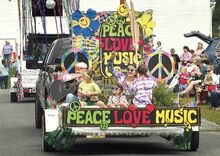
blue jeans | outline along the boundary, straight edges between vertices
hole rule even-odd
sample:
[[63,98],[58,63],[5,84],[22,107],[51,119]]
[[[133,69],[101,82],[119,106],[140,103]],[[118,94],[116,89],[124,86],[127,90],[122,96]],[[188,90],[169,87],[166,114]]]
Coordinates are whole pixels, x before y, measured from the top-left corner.
[[69,103],[74,100],[79,100],[79,98],[75,95],[71,93],[67,94],[65,102],[68,103]]
[[214,107],[219,107],[220,105],[219,101],[220,95],[220,93],[216,92],[217,91],[212,91],[211,94],[210,102],[213,108]]
[[[10,76],[0,76],[0,87],[3,89],[8,89],[8,77]],[[4,83],[4,88],[3,86]]]
[[185,84],[186,85],[179,84],[179,89],[180,91],[184,91],[187,87],[189,85]]
[[3,76],[0,76],[0,89],[3,89]]
[[4,58],[3,56],[4,60],[6,60],[8,66],[11,62],[11,54],[4,54]]

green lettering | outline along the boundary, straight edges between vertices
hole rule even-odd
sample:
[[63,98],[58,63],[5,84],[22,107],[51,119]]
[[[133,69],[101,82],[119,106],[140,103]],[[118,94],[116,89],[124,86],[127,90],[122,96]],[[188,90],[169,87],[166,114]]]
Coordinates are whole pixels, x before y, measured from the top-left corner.
[[86,113],[85,124],[89,124],[87,123],[93,124],[93,121],[91,111],[87,111]]
[[125,36],[124,32],[124,28],[123,25],[119,25],[118,28],[118,32],[117,36],[124,37]]
[[[101,111],[94,111],[93,116],[93,120],[94,124],[98,125],[101,124],[102,120],[101,122]],[[99,115],[100,120],[99,121],[97,120],[98,116]]]
[[83,116],[85,113],[85,111],[78,111],[77,114],[76,124],[84,124],[84,121]]
[[68,113],[67,118],[67,124],[71,124],[72,119],[73,120],[76,120],[76,113],[71,111],[72,110],[68,110],[67,115]]
[[102,32],[102,37],[106,37],[106,33],[108,33],[110,29],[110,26],[108,25],[102,25],[102,29],[103,27]]
[[116,30],[115,32],[116,26],[117,25],[113,25],[111,26],[110,27],[109,36],[111,37],[116,36]]
[[131,28],[130,25],[126,25],[125,30],[126,37],[127,36],[132,36],[131,32]]
[[109,111],[102,111],[102,122],[104,122],[108,124],[112,123],[111,122],[111,119],[110,121],[109,116],[111,112]]

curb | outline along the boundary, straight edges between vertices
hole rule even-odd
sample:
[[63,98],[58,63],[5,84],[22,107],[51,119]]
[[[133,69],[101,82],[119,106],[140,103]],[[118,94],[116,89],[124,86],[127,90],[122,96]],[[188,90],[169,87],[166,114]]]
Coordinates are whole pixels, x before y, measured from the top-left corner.
[[201,121],[201,125],[200,130],[203,131],[220,131],[220,125],[219,125],[204,118],[202,118]]

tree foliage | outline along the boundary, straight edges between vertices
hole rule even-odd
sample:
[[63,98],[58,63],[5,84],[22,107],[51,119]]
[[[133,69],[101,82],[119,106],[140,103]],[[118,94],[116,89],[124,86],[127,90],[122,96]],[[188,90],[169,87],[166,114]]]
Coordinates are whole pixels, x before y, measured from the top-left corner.
[[216,4],[215,8],[213,12],[212,22],[213,26],[213,37],[219,37],[219,33],[218,30],[219,32],[218,28],[220,25],[220,0],[216,0]]

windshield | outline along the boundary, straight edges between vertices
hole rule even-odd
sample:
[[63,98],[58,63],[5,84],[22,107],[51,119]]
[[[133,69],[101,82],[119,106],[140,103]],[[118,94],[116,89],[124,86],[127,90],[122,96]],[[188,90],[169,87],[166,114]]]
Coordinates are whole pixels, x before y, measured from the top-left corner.
[[68,38],[64,39],[62,39],[57,41],[56,46],[55,44],[54,48],[52,48],[49,56],[48,59],[47,63],[50,65],[60,65],[61,63],[61,59],[64,53],[71,49],[71,40]]

